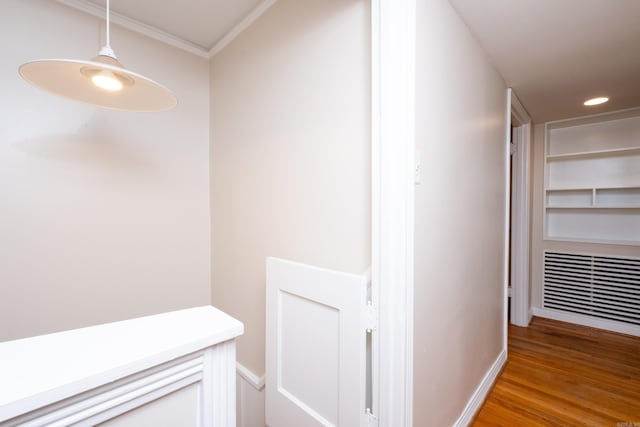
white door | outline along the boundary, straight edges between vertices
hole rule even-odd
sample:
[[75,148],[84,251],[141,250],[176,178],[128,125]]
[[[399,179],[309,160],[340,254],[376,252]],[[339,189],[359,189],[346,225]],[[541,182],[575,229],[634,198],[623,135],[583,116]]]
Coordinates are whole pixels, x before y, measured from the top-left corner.
[[365,317],[367,279],[363,276],[338,272],[274,258],[267,258],[266,333],[266,422],[269,427],[343,426],[352,427],[365,426],[365,350],[366,328]]

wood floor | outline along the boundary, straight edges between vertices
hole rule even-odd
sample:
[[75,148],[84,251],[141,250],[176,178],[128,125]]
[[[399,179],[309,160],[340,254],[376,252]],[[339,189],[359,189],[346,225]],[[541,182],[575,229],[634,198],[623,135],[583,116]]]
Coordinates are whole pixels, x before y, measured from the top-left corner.
[[509,327],[508,361],[502,373],[474,421],[473,426],[506,426],[510,427],[533,426],[591,426],[640,427],[640,338],[623,335],[541,318],[534,318],[529,328]]

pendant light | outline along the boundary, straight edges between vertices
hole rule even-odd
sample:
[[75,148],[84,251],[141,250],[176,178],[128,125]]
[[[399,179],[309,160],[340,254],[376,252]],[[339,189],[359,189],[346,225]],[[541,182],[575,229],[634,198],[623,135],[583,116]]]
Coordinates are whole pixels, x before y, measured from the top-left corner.
[[117,59],[110,45],[110,15],[109,0],[106,0],[106,44],[99,52],[97,56],[89,61],[69,59],[45,59],[28,62],[19,67],[19,73],[29,83],[51,93],[77,101],[101,107],[118,110],[151,112],[169,110],[177,104],[177,97],[163,86],[146,77],[126,69]]

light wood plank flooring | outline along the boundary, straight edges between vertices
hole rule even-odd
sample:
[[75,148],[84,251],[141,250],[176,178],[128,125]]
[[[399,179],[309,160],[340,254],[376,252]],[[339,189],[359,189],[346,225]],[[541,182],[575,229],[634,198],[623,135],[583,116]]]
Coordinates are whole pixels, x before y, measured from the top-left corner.
[[589,426],[640,427],[640,338],[608,332],[586,327],[535,317],[528,328],[509,326],[509,345],[508,362],[472,425],[477,426]]

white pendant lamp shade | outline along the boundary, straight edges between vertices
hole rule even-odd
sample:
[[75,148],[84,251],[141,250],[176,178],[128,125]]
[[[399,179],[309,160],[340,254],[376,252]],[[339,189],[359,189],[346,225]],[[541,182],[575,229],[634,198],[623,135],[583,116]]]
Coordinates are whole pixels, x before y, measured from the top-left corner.
[[90,61],[63,59],[47,59],[29,62],[22,65],[19,70],[22,77],[31,84],[49,92],[74,100],[106,108],[130,111],[160,111],[172,109],[177,103],[176,97],[165,87],[139,74],[127,70],[121,66],[111,65],[108,60],[119,63],[111,57],[101,55]]
[[19,67],[19,73],[28,82],[35,86],[54,94],[77,101],[106,108],[129,111],[151,112],[169,110],[177,105],[177,97],[165,87],[148,78],[124,68],[118,61],[109,44],[109,1],[107,1],[107,44],[101,50],[98,56],[89,61],[69,59],[46,59],[28,62]]

